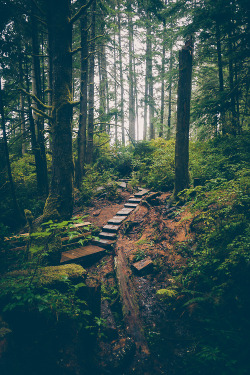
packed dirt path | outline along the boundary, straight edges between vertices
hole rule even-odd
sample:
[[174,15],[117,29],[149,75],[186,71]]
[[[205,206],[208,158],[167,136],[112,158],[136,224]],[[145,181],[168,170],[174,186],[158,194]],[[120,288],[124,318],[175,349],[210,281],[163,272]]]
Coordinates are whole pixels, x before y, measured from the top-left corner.
[[[178,374],[178,367],[176,367],[176,357],[186,350],[186,337],[188,333],[184,327],[180,327],[180,323],[171,320],[166,303],[158,299],[156,295],[157,290],[173,286],[172,271],[179,269],[185,264],[185,260],[178,250],[178,244],[189,240],[190,213],[187,208],[176,207],[169,209],[167,203],[171,193],[160,194],[152,200],[145,197],[135,210],[124,221],[119,231],[113,252],[109,254],[98,263],[88,268],[88,272],[98,277],[104,289],[110,290],[117,288],[119,296],[115,300],[111,300],[107,315],[106,302],[102,304],[102,316],[106,318],[117,314],[117,308],[119,304],[122,312],[118,321],[112,318],[112,331],[117,333],[109,337],[103,344],[100,340],[99,352],[100,374],[113,374],[126,375],[135,374],[142,375],[165,374]],[[102,201],[90,209],[88,219],[101,227],[121,208],[130,195],[127,191],[121,193],[123,204],[118,204]],[[169,357],[164,365],[155,355],[156,348],[151,352],[152,342],[149,347],[150,335],[156,335],[163,322],[167,324],[168,330],[171,334],[169,345]],[[133,267],[134,262],[147,257],[152,260],[153,266],[148,272],[138,274]],[[119,357],[122,351],[124,356],[119,361]],[[128,342],[131,338],[134,345]],[[178,343],[173,347],[173,341]],[[115,352],[116,360],[113,366]],[[123,325],[119,320],[123,319]]]

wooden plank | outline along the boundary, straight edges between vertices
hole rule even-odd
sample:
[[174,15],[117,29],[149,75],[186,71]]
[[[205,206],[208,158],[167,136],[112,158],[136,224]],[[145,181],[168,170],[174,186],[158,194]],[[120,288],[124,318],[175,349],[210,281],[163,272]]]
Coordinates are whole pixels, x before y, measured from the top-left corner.
[[132,266],[137,273],[142,274],[143,274],[152,270],[153,266],[153,263],[150,257],[148,257],[140,261],[133,263]]
[[118,232],[118,231],[120,227],[120,225],[113,225],[109,224],[104,226],[103,225],[102,231],[107,232],[114,232],[114,233]]
[[148,194],[149,190],[148,189],[145,189],[141,190],[133,195],[136,197],[141,197],[147,194]]
[[127,208],[136,208],[138,205],[139,204],[133,203],[126,203],[124,206]]
[[130,214],[133,210],[133,208],[123,208],[123,209],[117,212],[116,215],[119,216],[126,216]]
[[128,201],[128,202],[133,203],[140,203],[142,199],[143,198],[130,198]]
[[116,233],[101,232],[98,237],[106,239],[115,239],[116,237]]
[[107,224],[115,224],[117,225],[122,223],[122,221],[123,221],[128,217],[126,216],[115,216],[107,222],[109,223]]
[[120,182],[117,182],[118,187],[123,188],[121,189],[126,189],[127,185],[126,182],[122,181],[118,181]]
[[102,247],[106,249],[108,249],[112,248],[112,247],[115,243],[116,242],[108,239],[105,239],[101,238],[98,240],[93,240],[92,243],[97,246]]
[[90,245],[76,249],[68,251],[62,253],[61,263],[65,262],[69,262],[75,260],[85,259],[97,254],[105,253],[105,249],[98,246],[93,245]]

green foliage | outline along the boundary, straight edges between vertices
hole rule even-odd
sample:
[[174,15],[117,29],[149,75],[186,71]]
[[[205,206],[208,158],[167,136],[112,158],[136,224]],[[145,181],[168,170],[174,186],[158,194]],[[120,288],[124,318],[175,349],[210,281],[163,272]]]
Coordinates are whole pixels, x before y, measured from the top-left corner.
[[134,152],[133,166],[134,166],[135,177],[139,180],[140,183],[149,187],[155,190],[166,191],[173,187],[174,179],[174,140],[166,141],[161,138],[147,142],[141,142],[136,145]]

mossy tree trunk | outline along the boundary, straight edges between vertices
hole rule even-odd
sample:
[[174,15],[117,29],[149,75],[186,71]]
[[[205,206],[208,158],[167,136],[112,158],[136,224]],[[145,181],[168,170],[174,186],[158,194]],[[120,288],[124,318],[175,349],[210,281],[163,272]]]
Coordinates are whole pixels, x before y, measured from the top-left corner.
[[71,49],[72,39],[72,24],[70,21],[70,0],[51,0],[47,2],[47,16],[48,30],[50,42],[50,51],[52,62],[52,119],[51,123],[52,141],[52,177],[50,191],[44,210],[44,220],[51,218],[67,219],[71,217],[73,208],[72,184],[73,176],[72,141],[72,57]]
[[[37,149],[36,151],[40,158],[39,164],[36,164],[38,181],[37,179],[38,191],[39,195],[48,195],[48,182],[47,165],[45,145],[44,132],[44,120],[42,116],[40,116],[34,111],[32,115],[34,120],[36,133],[36,145]],[[32,2],[31,7],[32,11],[31,14],[31,28],[32,50],[32,94],[42,102],[42,84],[41,79],[40,54],[40,48],[38,34],[38,25],[36,16],[35,11],[35,6]],[[35,100],[32,104],[32,107],[37,109],[41,111],[43,109]]]
[[90,165],[93,161],[93,146],[94,124],[94,83],[95,61],[95,30],[96,24],[95,26],[96,14],[96,0],[94,0],[92,4],[92,18],[91,35],[90,52],[91,54],[89,60],[89,102],[88,125],[88,134],[87,149],[87,153],[86,162]]
[[[76,184],[79,188],[84,174],[84,166],[86,155],[86,141],[87,119],[87,113],[88,97],[87,93],[88,79],[88,40],[87,42],[88,34],[88,29],[87,15],[83,15],[80,21],[81,35],[81,73],[80,96],[80,114],[79,118],[78,143],[78,157],[76,167]],[[86,3],[86,0],[83,2]]]
[[192,52],[193,48],[192,44],[192,40],[188,40],[185,45],[179,53],[179,75],[178,88],[177,111],[177,124],[176,133],[175,156],[175,181],[174,196],[176,197],[178,193],[189,186],[189,175],[188,171],[189,159],[189,133],[190,111],[191,89],[192,81],[191,83],[192,71]]

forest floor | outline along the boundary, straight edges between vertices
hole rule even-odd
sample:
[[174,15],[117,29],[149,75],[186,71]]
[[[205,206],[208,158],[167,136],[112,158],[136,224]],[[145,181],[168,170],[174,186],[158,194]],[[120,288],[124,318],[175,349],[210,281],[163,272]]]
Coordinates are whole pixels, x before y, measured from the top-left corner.
[[[102,294],[101,315],[106,321],[102,334],[99,338],[97,360],[100,374],[138,374],[142,375],[165,374],[172,375],[181,373],[181,368],[178,367],[178,359],[185,351],[192,350],[192,340],[190,332],[185,322],[185,317],[177,317],[173,315],[167,301],[158,298],[156,292],[162,289],[171,288],[174,282],[173,275],[185,265],[185,254],[181,254],[179,244],[192,240],[189,231],[191,216],[187,207],[181,207],[170,210],[167,207],[171,192],[161,194],[149,203],[145,198],[123,223],[119,231],[114,250],[87,269],[89,276],[97,277],[102,285]],[[141,331],[147,342],[148,350],[143,350],[137,345],[130,345],[131,332],[123,318],[122,307],[123,298],[119,294],[119,283],[115,267],[115,260],[120,251],[124,256],[126,265],[124,270],[135,293],[136,302],[138,306],[138,318],[142,325]],[[120,203],[104,200],[95,200],[84,214],[88,214],[88,220],[100,228],[107,223],[132,195],[128,192],[124,191],[120,193]],[[153,263],[153,267],[139,274],[134,271],[132,264],[146,258],[150,258]]]

